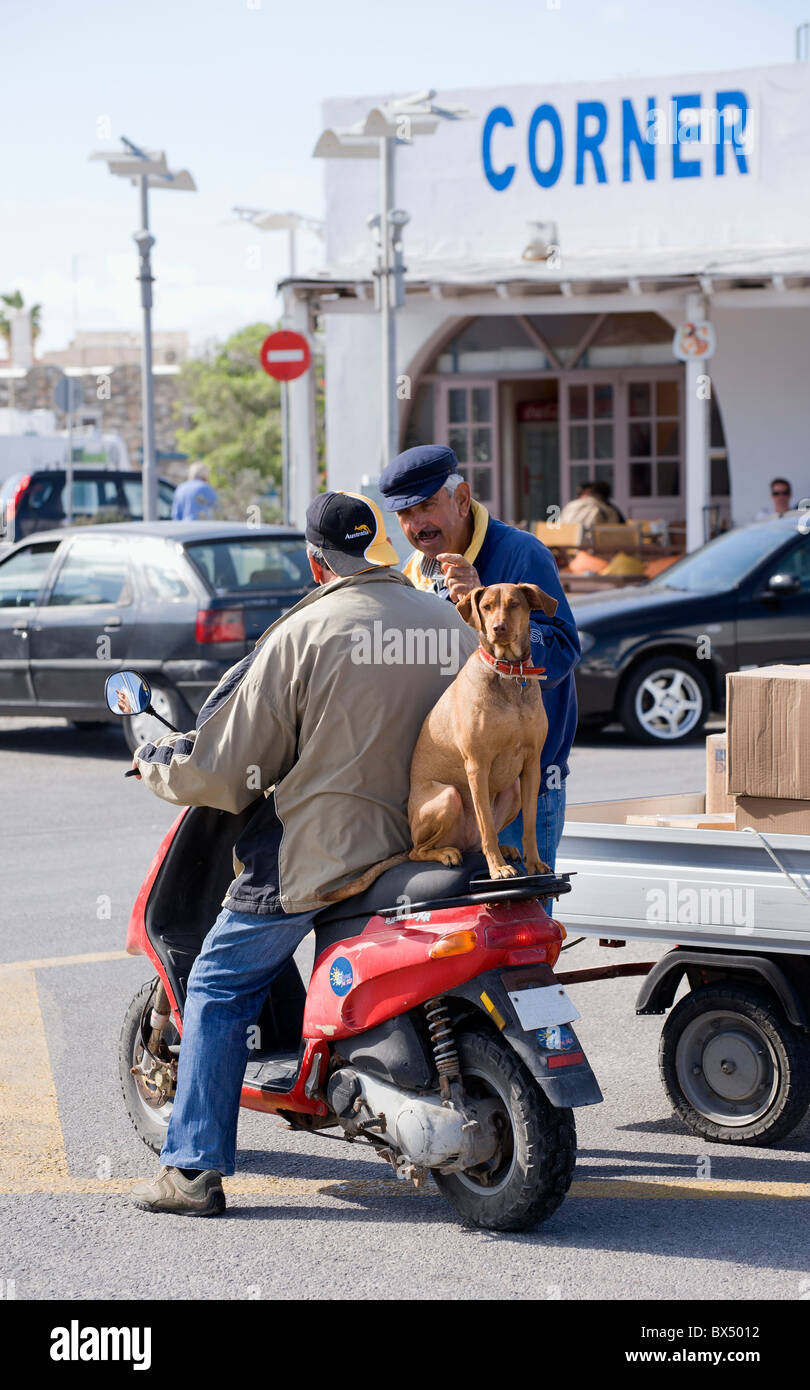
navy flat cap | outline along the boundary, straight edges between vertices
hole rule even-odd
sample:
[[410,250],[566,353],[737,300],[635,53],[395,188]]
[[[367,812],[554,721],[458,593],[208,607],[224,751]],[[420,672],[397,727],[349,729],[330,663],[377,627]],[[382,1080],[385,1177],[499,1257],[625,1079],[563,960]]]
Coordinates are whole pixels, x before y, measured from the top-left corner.
[[453,450],[446,446],[433,444],[416,446],[401,453],[390,462],[382,472],[378,485],[382,498],[384,511],[399,511],[411,507],[431,496],[439,490],[450,475],[459,471],[458,460]]

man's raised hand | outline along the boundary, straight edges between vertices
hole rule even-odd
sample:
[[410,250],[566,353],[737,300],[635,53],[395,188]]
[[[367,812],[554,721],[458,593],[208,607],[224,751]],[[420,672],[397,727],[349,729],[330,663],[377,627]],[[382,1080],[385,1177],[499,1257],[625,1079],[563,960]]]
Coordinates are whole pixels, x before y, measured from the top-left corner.
[[457,604],[462,598],[480,585],[481,581],[475,568],[459,554],[451,553],[442,553],[436,557],[441,566],[447,585],[449,594],[452,601]]

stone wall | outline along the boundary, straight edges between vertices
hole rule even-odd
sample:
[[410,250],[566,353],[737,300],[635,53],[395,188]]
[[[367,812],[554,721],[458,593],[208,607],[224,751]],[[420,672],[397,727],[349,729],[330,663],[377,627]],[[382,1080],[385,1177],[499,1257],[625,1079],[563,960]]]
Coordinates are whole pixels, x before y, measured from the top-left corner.
[[[90,371],[70,374],[81,383],[84,393],[84,407],[101,411],[100,429],[119,433],[125,440],[133,466],[138,466],[142,444],[141,415],[141,378],[139,366],[126,365],[113,368],[109,373],[101,374]],[[12,405],[20,410],[55,409],[57,429],[66,428],[66,417],[54,407],[53,389],[63,374],[58,366],[39,364],[29,369],[24,378],[10,380],[6,377],[0,379],[0,407]],[[174,407],[180,396],[180,378],[178,372],[154,373],[155,425],[156,449],[173,453],[176,449],[176,430],[183,423],[176,415]]]

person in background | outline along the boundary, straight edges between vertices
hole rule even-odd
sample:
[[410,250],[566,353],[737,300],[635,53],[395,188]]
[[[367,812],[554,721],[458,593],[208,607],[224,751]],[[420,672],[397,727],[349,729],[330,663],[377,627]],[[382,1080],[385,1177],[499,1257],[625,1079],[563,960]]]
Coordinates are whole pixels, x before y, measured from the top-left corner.
[[596,491],[597,485],[594,481],[590,480],[580,486],[577,498],[570,501],[563,507],[559,519],[561,524],[580,524],[589,529],[596,525],[615,524],[619,521],[619,513]]
[[172,520],[193,521],[210,519],[217,501],[217,494],[209,482],[207,465],[199,460],[191,463],[188,479],[177,488],[174,494],[172,506]]
[[596,480],[591,483],[591,494],[598,500],[604,503],[605,507],[612,513],[608,524],[626,524],[626,518],[617,507],[611,496],[610,486],[606,481]]
[[753,519],[759,521],[775,519],[783,516],[791,510],[791,498],[792,490],[791,485],[785,478],[776,478],[770,483],[771,507],[762,508]]
[[[469,485],[460,475],[457,457],[448,446],[426,444],[409,449],[389,462],[378,481],[384,510],[396,513],[404,534],[414,549],[403,570],[417,589],[428,591],[454,604],[480,585],[532,582],[558,602],[553,618],[533,610],[530,621],[532,663],[547,671],[542,690],[549,729],[542,753],[542,782],[538,800],[537,841],[539,857],[553,868],[558,844],[563,831],[568,757],[575,733],[577,716],[574,670],[581,654],[578,632],[551,553],[536,537],[491,517],[484,506],[472,498]],[[499,834],[500,842],[522,850],[522,814]]]

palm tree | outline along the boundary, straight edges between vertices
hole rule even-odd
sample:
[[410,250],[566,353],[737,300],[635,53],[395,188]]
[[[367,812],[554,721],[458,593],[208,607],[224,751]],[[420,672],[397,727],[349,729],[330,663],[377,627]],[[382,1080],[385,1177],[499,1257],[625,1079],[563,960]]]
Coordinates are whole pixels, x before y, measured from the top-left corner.
[[[30,307],[32,343],[35,343],[41,331],[41,305],[37,304]],[[0,294],[0,302],[10,309],[21,309],[25,307],[21,292],[17,290],[8,294]],[[6,312],[0,308],[0,336],[5,339],[8,351],[10,352],[11,332],[11,324]]]

